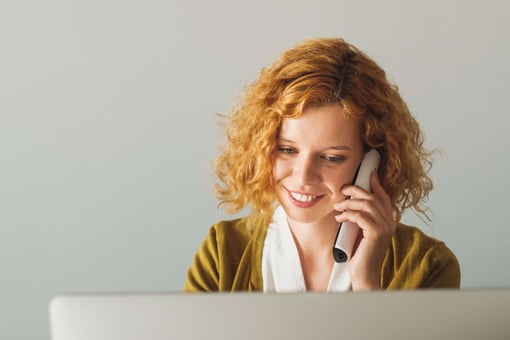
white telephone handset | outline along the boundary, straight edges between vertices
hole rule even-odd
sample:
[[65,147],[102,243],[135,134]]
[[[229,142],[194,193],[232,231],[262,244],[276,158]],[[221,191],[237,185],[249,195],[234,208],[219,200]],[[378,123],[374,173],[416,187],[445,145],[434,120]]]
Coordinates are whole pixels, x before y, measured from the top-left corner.
[[[333,257],[337,263],[342,263],[348,261],[351,257],[353,249],[359,233],[359,228],[357,224],[350,222],[344,222],[339,225],[333,248]],[[368,191],[371,191],[370,186],[370,174],[379,167],[380,155],[375,149],[370,149],[364,156],[359,166],[354,183],[354,185],[358,186]]]

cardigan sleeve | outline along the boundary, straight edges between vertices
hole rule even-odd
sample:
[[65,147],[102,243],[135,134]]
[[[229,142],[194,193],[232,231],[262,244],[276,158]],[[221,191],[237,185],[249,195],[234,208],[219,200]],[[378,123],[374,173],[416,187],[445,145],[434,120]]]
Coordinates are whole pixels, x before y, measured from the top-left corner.
[[202,243],[194,257],[191,265],[187,273],[183,290],[184,292],[217,291],[219,290],[219,273],[218,269],[219,261],[216,232],[216,228],[211,227],[207,236]]
[[251,235],[247,228],[247,218],[219,222],[211,227],[208,234],[195,255],[186,276],[184,287],[185,292],[229,291],[233,289],[248,289],[244,285],[237,287],[245,278],[251,274],[252,250],[249,246]]
[[460,288],[460,266],[457,259],[453,253],[445,244],[441,242],[434,246],[425,254],[423,263],[426,268],[426,270],[429,274],[423,281],[422,287],[426,288]]
[[381,286],[388,289],[411,289],[434,288],[460,288],[460,266],[456,257],[453,253],[443,242],[426,235],[417,228],[403,225],[399,225],[396,233],[386,255],[381,273]]

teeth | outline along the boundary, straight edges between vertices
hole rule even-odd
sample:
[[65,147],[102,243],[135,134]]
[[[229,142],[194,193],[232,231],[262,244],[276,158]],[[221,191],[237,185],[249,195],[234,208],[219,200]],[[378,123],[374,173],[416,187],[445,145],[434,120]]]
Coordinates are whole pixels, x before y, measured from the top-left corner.
[[295,199],[302,202],[308,202],[316,198],[318,196],[306,195],[293,192],[291,192],[291,196]]

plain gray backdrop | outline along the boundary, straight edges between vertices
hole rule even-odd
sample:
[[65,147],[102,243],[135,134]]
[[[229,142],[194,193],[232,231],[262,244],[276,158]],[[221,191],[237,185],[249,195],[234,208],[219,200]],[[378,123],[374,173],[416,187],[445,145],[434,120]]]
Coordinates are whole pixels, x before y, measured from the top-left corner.
[[253,81],[262,67],[271,64],[281,52],[310,37],[344,37],[375,59],[397,85],[424,130],[427,147],[443,150],[432,171],[436,186],[428,201],[434,215],[430,227],[410,212],[403,222],[418,225],[426,232],[445,241],[462,263],[462,287],[510,287],[508,196],[510,189],[508,82],[510,75],[510,7],[506,1],[403,0],[373,1],[316,0],[312,1],[269,0],[249,1],[55,0],[0,0],[0,339],[48,339],[47,305],[59,293],[81,291],[180,291],[187,267],[211,223],[230,217],[217,208],[213,190],[214,176],[210,169],[220,138],[216,114],[228,112],[245,85]]

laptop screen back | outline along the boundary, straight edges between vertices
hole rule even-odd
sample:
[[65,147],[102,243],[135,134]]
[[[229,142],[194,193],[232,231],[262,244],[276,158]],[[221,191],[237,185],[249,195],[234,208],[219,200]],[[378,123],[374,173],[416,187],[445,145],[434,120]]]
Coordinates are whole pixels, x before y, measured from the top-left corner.
[[182,294],[178,293],[146,294],[129,294],[65,295],[55,298],[50,304],[50,326],[53,340],[159,340],[178,339],[201,340],[320,339],[376,339],[380,340],[417,339],[510,339],[510,290],[497,290],[432,290],[350,293],[289,293],[285,294],[233,293]]

